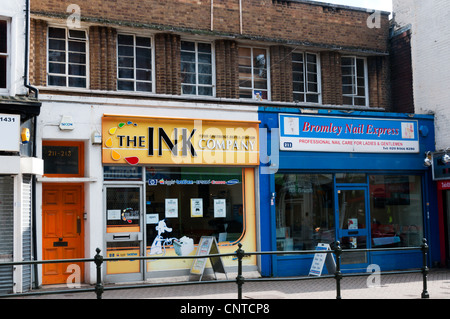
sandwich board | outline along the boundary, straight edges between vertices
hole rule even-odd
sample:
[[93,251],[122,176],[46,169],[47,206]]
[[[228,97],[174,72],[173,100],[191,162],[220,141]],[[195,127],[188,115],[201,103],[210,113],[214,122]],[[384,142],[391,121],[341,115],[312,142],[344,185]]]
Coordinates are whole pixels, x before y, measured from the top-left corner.
[[[220,254],[216,238],[213,236],[202,236],[198,245],[196,256]],[[199,258],[195,259],[190,272],[190,275],[199,276],[199,281],[201,281],[207,261],[207,258]],[[215,257],[209,257],[214,273],[216,280],[217,280],[216,272],[224,273],[227,279],[228,279],[226,271],[221,256]]]
[[[336,264],[334,258],[331,253],[315,253],[313,261],[310,270],[309,275],[316,276],[321,276],[324,264],[326,265],[328,273],[331,274],[335,273],[336,269]],[[320,243],[316,246],[316,250],[331,250],[330,245],[328,244]]]

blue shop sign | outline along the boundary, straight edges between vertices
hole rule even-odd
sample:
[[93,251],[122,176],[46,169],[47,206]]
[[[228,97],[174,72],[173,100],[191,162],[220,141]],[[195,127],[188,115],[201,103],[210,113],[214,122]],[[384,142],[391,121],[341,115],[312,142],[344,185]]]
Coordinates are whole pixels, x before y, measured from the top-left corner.
[[280,136],[280,150],[287,151],[343,152],[364,153],[419,153],[418,120],[404,120],[369,118],[343,117],[320,116],[285,114],[279,114]]

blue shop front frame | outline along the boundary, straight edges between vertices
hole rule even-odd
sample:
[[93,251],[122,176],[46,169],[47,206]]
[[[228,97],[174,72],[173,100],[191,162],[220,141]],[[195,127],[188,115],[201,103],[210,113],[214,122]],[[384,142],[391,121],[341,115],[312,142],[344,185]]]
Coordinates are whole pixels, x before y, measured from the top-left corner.
[[[265,107],[259,109],[261,162],[259,178],[260,196],[260,242],[262,251],[277,251],[275,199],[275,174],[285,173],[300,174],[332,174],[334,195],[340,187],[360,188],[365,189],[369,197],[369,188],[368,175],[415,175],[421,182],[423,233],[427,239],[430,248],[428,256],[429,266],[439,262],[440,258],[438,218],[436,187],[430,169],[423,165],[426,151],[435,151],[434,117],[429,115],[406,114],[362,111],[318,110],[307,110],[288,108],[275,108]],[[280,145],[280,128],[283,128],[284,123],[279,124],[280,114],[291,114],[293,118],[303,115],[311,117],[317,116],[323,119],[334,119],[338,118],[346,123],[345,119],[351,119],[355,125],[355,133],[365,123],[370,123],[371,118],[376,124],[385,121],[416,123],[414,127],[418,137],[416,145],[418,149],[410,152],[371,152],[357,151],[302,151],[284,150],[292,145]],[[314,255],[285,255],[261,256],[261,272],[263,276],[285,276],[308,275]],[[362,271],[367,264],[378,264],[382,270],[408,269],[421,267],[422,258],[420,251],[396,251],[394,252],[372,252],[365,264],[344,268],[344,271]],[[367,181],[360,184],[342,185],[336,182],[335,175],[344,172],[367,174]],[[327,130],[331,132],[338,130],[330,126]],[[339,231],[335,229],[336,241]],[[371,240],[369,231],[366,236]],[[333,198],[335,207],[337,198]],[[369,129],[364,127],[365,132]]]

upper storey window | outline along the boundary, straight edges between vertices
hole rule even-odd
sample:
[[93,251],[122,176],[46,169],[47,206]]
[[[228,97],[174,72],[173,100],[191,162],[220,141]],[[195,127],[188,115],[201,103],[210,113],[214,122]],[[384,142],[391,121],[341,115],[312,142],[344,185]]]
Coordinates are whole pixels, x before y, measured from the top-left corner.
[[118,73],[117,86],[118,90],[149,92],[153,92],[152,51],[152,39],[148,37],[144,37],[133,35],[118,34]]
[[267,50],[259,48],[239,47],[239,98],[245,98],[261,100],[269,100],[268,67],[268,61]]
[[4,20],[0,20],[0,92],[6,92],[8,88],[9,60],[9,47],[8,43],[9,39],[8,32],[8,22]]
[[292,57],[293,90],[293,100],[296,102],[301,102],[320,103],[320,82],[319,59],[318,55],[316,54],[297,52],[292,52]]
[[185,41],[181,41],[181,76],[182,94],[205,96],[214,96],[213,87],[213,64],[212,60],[213,56],[212,51],[212,47],[210,43],[205,43]]
[[87,36],[85,31],[81,30],[73,30],[62,28],[49,27],[48,34],[48,86],[56,86],[82,88],[87,88]]
[[341,60],[342,76],[342,83],[343,103],[344,105],[361,106],[368,106],[368,90],[367,67],[367,60],[364,58],[343,56]]

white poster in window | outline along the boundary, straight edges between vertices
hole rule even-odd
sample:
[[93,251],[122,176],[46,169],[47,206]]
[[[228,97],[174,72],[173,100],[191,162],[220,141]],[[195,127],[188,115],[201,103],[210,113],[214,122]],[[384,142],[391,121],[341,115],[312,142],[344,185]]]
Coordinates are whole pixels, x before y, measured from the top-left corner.
[[121,210],[107,210],[107,220],[120,220],[121,218]]
[[214,218],[225,218],[226,216],[226,199],[214,199]]
[[165,217],[168,218],[178,218],[178,199],[176,198],[166,198],[165,201]]
[[191,217],[203,217],[203,199],[201,198],[191,198]]
[[348,229],[358,229],[358,219],[356,218],[349,218],[348,221]]
[[146,224],[158,224],[159,220],[159,214],[146,214]]

